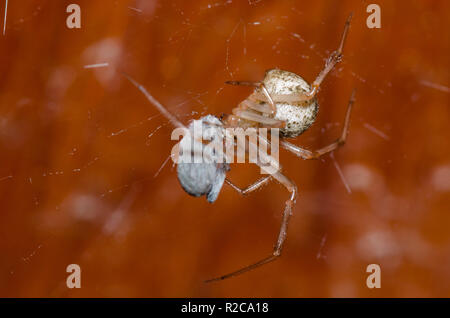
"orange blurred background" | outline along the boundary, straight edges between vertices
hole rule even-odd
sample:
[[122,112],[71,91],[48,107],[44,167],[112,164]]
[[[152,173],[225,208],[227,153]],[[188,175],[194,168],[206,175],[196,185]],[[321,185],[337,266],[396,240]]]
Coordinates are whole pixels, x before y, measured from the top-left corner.
[[[450,297],[450,213],[449,1],[377,1],[381,8],[381,29],[369,29],[366,25],[368,1],[318,1],[220,0],[180,1],[29,0],[9,3],[5,35],[0,35],[0,297],[423,297]],[[295,72],[311,82],[320,71],[328,54],[337,47],[348,13],[355,12],[342,61],[326,80],[319,94],[320,112],[314,127],[292,142],[314,150],[338,138],[352,88],[357,87],[356,101],[347,144],[330,156],[306,162],[285,151],[279,156],[285,173],[298,184],[299,194],[281,259],[241,276],[208,285],[203,280],[235,270],[269,254],[277,236],[284,202],[289,194],[275,182],[244,198],[225,185],[217,201],[211,205],[203,198],[192,198],[182,190],[171,162],[163,166],[174,143],[170,140],[171,126],[119,72],[124,70],[145,86],[162,103],[186,123],[205,114],[228,113],[251,92],[249,88],[224,85],[225,80],[261,80],[266,70],[275,67]],[[228,177],[242,187],[258,179],[259,168],[249,165],[233,165]],[[66,288],[66,266],[78,263],[82,268],[81,289]],[[66,7],[72,2],[81,6],[81,29],[66,28]],[[381,266],[381,289],[368,289],[366,267],[373,263]],[[3,26],[4,4],[1,0],[0,22]],[[88,68],[97,63],[108,63],[105,67]]]

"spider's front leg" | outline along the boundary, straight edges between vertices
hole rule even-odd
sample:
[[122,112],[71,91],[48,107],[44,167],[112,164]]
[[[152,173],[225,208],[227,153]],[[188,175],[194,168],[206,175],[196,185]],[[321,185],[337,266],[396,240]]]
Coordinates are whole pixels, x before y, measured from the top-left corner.
[[[347,36],[350,24],[353,14],[350,14],[345,24],[344,30],[341,39],[338,49],[331,53],[327,59],[324,67],[315,79],[311,86],[309,90],[299,90],[291,94],[271,94],[272,101],[276,103],[299,103],[312,100],[317,94],[323,81],[326,77],[333,69],[342,59],[342,53],[343,49]],[[262,100],[264,97],[264,95],[258,92],[254,92],[255,98]]]
[[[228,115],[227,122],[230,127],[240,127],[241,119],[256,123],[259,127],[282,128],[285,126],[285,122],[274,118],[277,112],[277,107],[265,85],[263,82],[239,81],[227,81],[226,84],[235,85],[253,86],[259,88],[259,92],[254,92],[246,99],[240,103],[237,107],[232,110],[233,115]],[[259,93],[261,95],[263,100],[268,101],[267,103],[261,103],[259,99],[256,97]]]
[[343,34],[341,39],[340,44],[337,50],[331,53],[331,54],[326,61],[325,66],[319,74],[311,85],[311,89],[309,93],[305,94],[306,100],[309,100],[316,96],[322,82],[329,73],[335,66],[338,63],[342,60],[342,53],[343,49],[347,36],[353,14],[352,12],[347,19],[344,28]]
[[[264,109],[260,108],[256,109],[254,109],[264,113],[268,113],[272,118],[276,113],[277,108],[264,83],[260,82],[242,81],[227,81],[224,83],[231,85],[253,86],[258,88],[262,91],[263,95],[268,101],[270,108],[268,109]],[[247,106],[250,108],[254,107],[258,107],[258,105],[254,99],[250,98],[250,100],[248,99],[243,102],[243,103],[247,102],[248,104],[243,106]]]

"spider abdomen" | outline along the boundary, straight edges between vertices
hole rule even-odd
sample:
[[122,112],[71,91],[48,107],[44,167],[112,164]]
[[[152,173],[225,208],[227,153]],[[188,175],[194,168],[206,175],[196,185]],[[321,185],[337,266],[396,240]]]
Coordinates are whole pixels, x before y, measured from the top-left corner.
[[277,110],[276,114],[274,118],[280,120],[285,121],[286,124],[284,128],[280,129],[280,133],[285,137],[295,137],[301,134],[313,124],[316,118],[319,108],[317,100],[315,97],[309,100],[298,101],[299,97],[310,92],[310,85],[301,77],[294,73],[277,69],[272,69],[266,72],[263,82],[268,91],[275,103]]
[[283,137],[290,138],[296,137],[301,134],[305,131],[314,123],[319,107],[317,101],[313,100],[314,101],[308,103],[308,105],[304,106],[300,106],[294,105],[287,103],[276,103],[277,108],[277,112],[274,118],[285,121],[286,125],[285,127],[280,129],[280,132]]

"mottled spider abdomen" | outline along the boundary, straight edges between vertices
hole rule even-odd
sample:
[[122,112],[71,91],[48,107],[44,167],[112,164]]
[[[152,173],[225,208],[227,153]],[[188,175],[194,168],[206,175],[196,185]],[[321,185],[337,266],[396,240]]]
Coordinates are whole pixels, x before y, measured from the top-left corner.
[[[219,159],[223,154],[217,153],[213,147],[207,147],[199,141],[195,139],[194,127],[201,128],[200,136],[205,142],[209,141],[213,142],[223,134],[223,126],[219,119],[212,115],[208,115],[197,120],[192,121],[189,126],[190,135],[184,136],[180,143],[180,161],[177,166],[177,173],[179,181],[183,189],[189,194],[197,197],[205,195],[209,203],[213,203],[217,198],[223,185],[229,166],[225,163],[218,163]],[[204,156],[200,162],[194,162],[194,150],[196,150],[198,156],[202,157],[202,151]],[[190,163],[182,162],[183,154],[187,154],[191,161]]]
[[311,126],[315,120],[319,108],[317,100],[315,97],[309,100],[303,101],[296,101],[306,93],[310,92],[310,85],[301,77],[294,73],[278,69],[271,69],[266,72],[263,82],[276,105],[277,111],[274,118],[286,122],[286,126],[280,130],[282,136],[290,138],[295,137],[301,134]]

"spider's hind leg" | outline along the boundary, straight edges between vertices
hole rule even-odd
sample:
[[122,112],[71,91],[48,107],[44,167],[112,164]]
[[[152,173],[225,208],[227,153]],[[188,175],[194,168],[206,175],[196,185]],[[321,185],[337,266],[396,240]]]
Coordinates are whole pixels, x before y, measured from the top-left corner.
[[291,194],[290,198],[286,201],[281,224],[277,240],[274,247],[273,252],[268,256],[255,263],[238,270],[225,275],[220,276],[212,279],[207,280],[206,282],[210,282],[222,280],[245,273],[265,264],[266,264],[275,260],[281,255],[282,248],[286,238],[287,234],[287,229],[290,218],[292,211],[297,195],[297,188],[295,184],[287,177],[279,171],[271,175],[274,178],[279,182],[286,187],[286,188]]
[[236,185],[229,180],[230,179],[225,179],[225,182],[229,185],[236,191],[240,194],[242,195],[246,195],[258,189],[269,182],[271,177],[270,175],[259,179],[255,182],[249,185],[245,188],[241,188]]
[[355,100],[355,94],[356,90],[353,90],[352,94],[348,103],[347,109],[345,117],[343,129],[340,137],[334,142],[315,151],[311,151],[300,147],[286,141],[281,141],[281,146],[287,150],[293,153],[299,157],[306,160],[311,159],[316,159],[322,156],[335,150],[341,146],[345,144],[347,138],[349,127],[352,108]]

